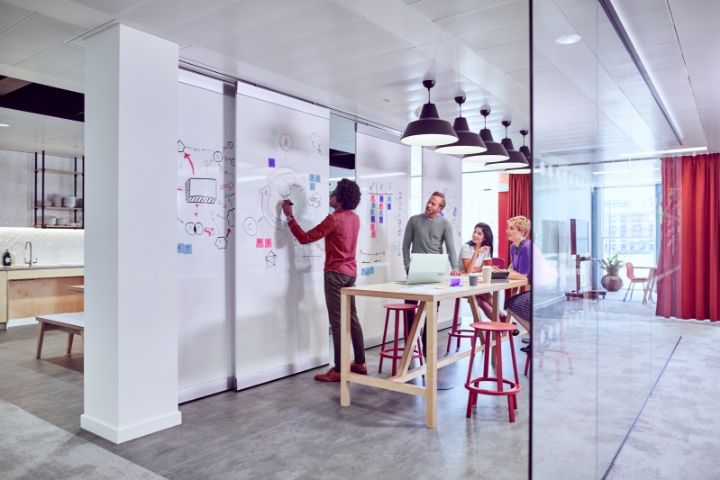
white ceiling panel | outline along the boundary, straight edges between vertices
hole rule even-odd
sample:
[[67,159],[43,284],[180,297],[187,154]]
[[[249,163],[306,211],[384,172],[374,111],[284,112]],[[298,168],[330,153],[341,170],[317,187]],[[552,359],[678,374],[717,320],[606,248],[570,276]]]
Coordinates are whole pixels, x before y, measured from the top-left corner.
[[677,38],[674,27],[670,26],[668,27],[639,31],[634,31],[630,34],[633,44],[637,48],[647,47],[670,42],[677,42]]
[[204,0],[200,2],[193,0],[151,0],[140,4],[119,16],[125,22],[156,31],[162,31],[210,12],[224,5],[231,4],[235,0]]
[[622,19],[624,26],[633,32],[649,31],[673,26],[672,18],[668,9],[654,11],[653,12],[627,17]]
[[517,0],[513,0],[494,7],[476,11],[463,15],[448,18],[438,21],[437,24],[455,36],[461,36],[471,34],[478,31],[486,29],[491,29],[499,26],[513,24],[528,18],[529,14],[528,5],[528,1]]
[[57,75],[70,69],[78,66],[84,64],[84,50],[79,48],[62,44],[58,44],[18,64],[17,66],[23,68],[53,75]]
[[668,8],[667,0],[633,0],[630,2],[621,2],[615,6],[621,18],[654,12],[660,10],[664,10]]
[[0,63],[14,65],[32,56],[68,39],[84,30],[83,28],[53,19],[44,15],[34,14],[26,20],[0,34]]
[[662,57],[653,59],[649,59],[643,62],[648,69],[652,72],[670,68],[677,68],[684,67],[685,63],[684,59],[682,55],[677,55],[670,57]]
[[325,0],[241,0],[224,7],[213,11],[164,31],[167,35],[193,45],[203,45],[213,40],[233,34],[254,26],[297,11],[312,5],[319,4]]
[[384,35],[317,54],[270,67],[273,71],[294,77],[335,66],[375,57],[393,52],[411,48],[411,46],[391,35]]
[[682,55],[678,44],[675,40],[674,42],[665,43],[651,46],[639,49],[638,52],[644,63],[652,60]]
[[56,76],[64,78],[80,82],[84,82],[84,64],[71,69],[61,73]]
[[6,108],[0,107],[0,123],[8,124],[11,127],[4,127],[0,128],[0,135],[4,131],[10,131],[5,128],[14,128],[34,121],[35,119],[32,114],[27,112],[14,110]]
[[508,2],[508,0],[456,0],[452,1],[442,0],[423,0],[412,4],[413,7],[434,22],[452,17],[461,15],[503,4]]
[[240,57],[239,60],[262,67],[266,67],[287,62],[341,47],[386,34],[384,30],[363,19],[332,28],[265,49]]
[[490,29],[484,29],[461,37],[461,41],[474,51],[481,50],[505,44],[529,39],[529,22],[527,19],[519,22]]
[[232,58],[237,58],[262,49],[308,35],[349,22],[359,18],[356,14],[334,2],[325,2],[244,30],[240,32],[214,41],[204,45],[207,48]]
[[516,81],[520,85],[525,88],[529,91],[530,87],[530,68],[526,68],[523,70],[514,71],[507,74]]
[[571,23],[575,28],[579,28],[597,24],[603,21],[607,21],[607,17],[605,16],[599,3],[588,4],[579,8],[568,10],[564,12]]
[[33,12],[29,10],[5,3],[0,2],[0,33],[1,33],[31,15]]
[[91,8],[110,15],[115,15],[120,13],[129,8],[142,3],[147,0],[73,0],[74,2]]

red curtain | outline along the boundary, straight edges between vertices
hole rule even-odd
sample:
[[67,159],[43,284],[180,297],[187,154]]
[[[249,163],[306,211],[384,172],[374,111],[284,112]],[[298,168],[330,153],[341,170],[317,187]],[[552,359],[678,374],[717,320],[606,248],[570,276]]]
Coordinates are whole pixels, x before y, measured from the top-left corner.
[[720,154],[710,154],[663,160],[663,216],[660,258],[658,268],[658,299],[657,314],[666,317],[672,316],[676,318],[720,321],[720,220]]
[[530,186],[530,174],[514,174],[509,176],[509,218],[522,215],[529,219],[530,219],[530,199],[531,195]]
[[509,259],[509,246],[506,233],[508,216],[509,209],[508,208],[508,192],[498,192],[498,231],[496,234],[498,249],[494,256],[507,260]]

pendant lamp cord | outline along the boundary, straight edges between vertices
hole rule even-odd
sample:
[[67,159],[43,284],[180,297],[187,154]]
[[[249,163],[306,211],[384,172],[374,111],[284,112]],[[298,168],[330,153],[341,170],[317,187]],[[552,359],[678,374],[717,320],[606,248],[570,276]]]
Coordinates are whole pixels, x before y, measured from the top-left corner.
[[428,88],[428,102],[426,103],[430,104],[431,103],[430,92],[430,88]]

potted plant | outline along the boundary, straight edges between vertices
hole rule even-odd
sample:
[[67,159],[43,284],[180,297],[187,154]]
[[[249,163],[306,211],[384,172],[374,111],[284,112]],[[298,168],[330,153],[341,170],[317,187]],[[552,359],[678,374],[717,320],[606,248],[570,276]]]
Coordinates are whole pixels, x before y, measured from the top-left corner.
[[616,254],[600,261],[600,266],[606,271],[606,275],[602,277],[601,282],[602,286],[608,291],[613,292],[619,291],[623,286],[622,280],[618,275],[620,268],[624,266],[625,262],[620,259],[617,253]]

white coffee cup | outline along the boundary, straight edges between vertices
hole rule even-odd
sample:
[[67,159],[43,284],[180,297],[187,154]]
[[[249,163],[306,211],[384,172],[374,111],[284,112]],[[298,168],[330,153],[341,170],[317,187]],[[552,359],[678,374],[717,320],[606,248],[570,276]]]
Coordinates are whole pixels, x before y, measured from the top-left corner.
[[469,279],[469,285],[472,286],[476,286],[478,285],[479,275],[478,273],[472,273],[468,275]]
[[482,279],[483,283],[487,284],[491,283],[492,277],[492,271],[493,271],[491,266],[483,266],[482,269]]

